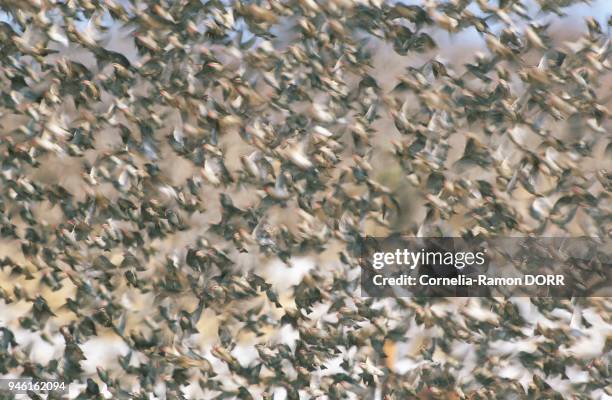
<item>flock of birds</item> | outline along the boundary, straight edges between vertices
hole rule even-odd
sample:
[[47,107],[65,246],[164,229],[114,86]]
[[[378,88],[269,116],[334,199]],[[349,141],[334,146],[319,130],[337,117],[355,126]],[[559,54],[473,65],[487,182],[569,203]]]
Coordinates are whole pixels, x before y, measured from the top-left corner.
[[[74,398],[392,399],[585,399],[612,396],[609,371],[612,346],[612,304],[607,298],[569,299],[532,298],[526,305],[511,299],[374,299],[360,296],[358,261],[363,235],[385,235],[400,231],[409,235],[482,237],[550,234],[609,238],[611,233],[612,147],[605,95],[610,86],[610,27],[588,17],[581,37],[566,41],[553,38],[547,19],[561,17],[574,0],[424,1],[414,5],[378,0],[244,0],[102,0],[0,0],[0,123],[3,127],[0,143],[0,303],[26,310],[13,320],[0,317],[0,375],[61,379],[78,386]],[[286,291],[272,283],[261,265],[275,258],[290,266],[298,256],[333,252],[333,260],[319,263]],[[130,348],[110,366],[98,366],[96,374],[83,371],[83,344],[95,336],[112,336]],[[467,63],[455,66],[437,56],[437,40],[473,31],[485,46]],[[33,332],[51,344],[61,337],[61,351],[43,366],[18,337],[24,331]],[[408,61],[399,77],[385,77],[373,67],[377,49],[383,48]],[[398,372],[398,358],[413,329],[422,329],[428,338],[408,356],[412,364],[408,372]],[[572,349],[594,334],[594,321],[604,328],[600,348],[586,355]],[[496,353],[490,350],[501,341],[532,344],[521,351]],[[476,365],[466,373],[459,345],[470,346]],[[530,371],[528,381],[507,377],[501,369],[518,367]],[[247,362],[237,354],[243,343],[248,343],[254,356]],[[405,215],[417,203],[425,210],[419,218]],[[393,133],[376,128],[385,118],[393,122]],[[579,381],[568,378],[568,368],[582,371]],[[214,326],[211,343],[202,334]]]

